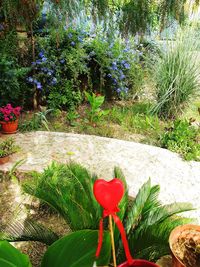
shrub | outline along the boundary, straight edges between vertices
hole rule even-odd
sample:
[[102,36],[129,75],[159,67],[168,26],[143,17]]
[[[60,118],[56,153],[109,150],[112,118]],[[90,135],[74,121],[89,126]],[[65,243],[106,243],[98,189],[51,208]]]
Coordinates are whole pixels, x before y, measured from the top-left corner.
[[0,92],[0,105],[4,105],[8,103],[12,103],[16,105],[16,103],[22,104],[26,95],[27,91],[27,89],[24,85],[24,81],[23,81],[28,70],[27,68],[21,67],[18,64],[15,59],[7,55],[0,52],[0,85],[1,83]]
[[193,126],[192,127],[188,121],[186,121],[176,120],[173,124],[172,128],[171,128],[161,136],[161,143],[162,147],[170,149],[170,150],[181,154],[185,160],[200,160],[200,145],[198,142],[200,131]]
[[[118,215],[124,224],[133,256],[137,258],[139,257],[152,260],[156,260],[161,256],[169,253],[168,238],[171,231],[175,226],[192,221],[191,219],[181,218],[174,215],[193,208],[189,203],[175,203],[163,205],[158,199],[160,189],[158,185],[152,186],[149,179],[141,188],[133,202],[129,203],[128,196],[127,185],[123,174],[119,168],[114,168],[114,177],[117,177],[123,181],[125,188],[125,193],[119,205],[120,211]],[[93,185],[98,176],[89,174],[88,170],[77,164],[71,163],[66,165],[53,163],[41,174],[36,173],[31,181],[26,181],[23,187],[25,192],[34,196],[47,203],[61,214],[73,231],[84,229],[98,229],[98,222],[102,214],[102,210],[94,198],[93,193]],[[116,230],[115,236],[116,247],[118,255],[118,261],[123,260],[123,254],[120,249],[119,236]]]
[[80,91],[88,90],[104,94],[108,98],[125,98],[130,97],[138,92],[143,79],[143,73],[141,65],[139,61],[139,55],[141,52],[134,47],[134,43],[125,43],[124,39],[116,38],[112,44],[106,39],[101,38],[98,34],[94,35],[70,28],[59,33],[59,44],[57,39],[51,32],[49,36],[40,38],[38,44],[36,61],[32,63],[32,70],[27,78],[27,82],[32,86],[34,85],[38,91],[38,95],[41,101],[47,102],[50,108],[59,108],[70,109],[69,103],[73,106],[79,104],[80,96]]
[[[16,105],[23,105],[30,96],[30,90],[25,82],[25,77],[29,70],[30,69],[24,66],[27,66],[28,57],[25,51],[20,50],[18,44],[19,40],[18,40],[16,32],[10,30],[9,32],[5,31],[4,35],[0,39],[0,85],[1,83],[0,90],[0,106],[9,103]],[[23,58],[26,57],[26,59]]]
[[111,43],[97,35],[95,38],[88,42],[86,48],[89,54],[90,58],[89,64],[90,70],[91,79],[95,87],[99,88],[99,91],[103,94],[108,98],[116,97],[119,98],[126,98],[131,97],[139,91],[142,84],[143,78],[143,73],[141,65],[139,60],[139,56],[142,52],[136,49],[134,42],[126,43],[123,39],[117,38]]
[[165,50],[161,56],[157,56],[153,61],[154,64],[152,73],[154,80],[156,88],[157,103],[155,105],[151,110],[152,113],[155,113],[162,117],[171,118],[177,116],[194,95],[197,93],[199,86],[199,77],[200,71],[199,64],[199,60],[197,60],[198,43],[197,39],[194,39],[191,31],[189,32],[183,32],[177,36],[176,41],[170,42]]

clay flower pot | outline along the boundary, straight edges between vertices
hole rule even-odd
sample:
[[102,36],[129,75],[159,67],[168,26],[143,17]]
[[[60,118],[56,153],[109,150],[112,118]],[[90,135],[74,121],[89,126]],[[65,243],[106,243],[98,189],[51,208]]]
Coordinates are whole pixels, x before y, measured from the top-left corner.
[[195,225],[187,224],[188,225],[184,225],[176,227],[171,233],[169,239],[169,243],[172,254],[172,267],[196,267],[200,266],[200,250],[199,252],[200,244],[200,227],[199,225]]
[[8,162],[10,158],[9,159],[9,155],[8,155],[4,157],[0,157],[0,165],[2,165]]
[[18,126],[18,119],[14,121],[5,122],[3,121],[0,122],[2,127],[2,133],[8,134],[12,134],[17,132]]
[[144,260],[138,259],[137,261],[137,259],[133,261],[133,264],[129,265],[128,262],[123,263],[119,265],[117,266],[119,267],[157,267],[159,266],[154,263]]

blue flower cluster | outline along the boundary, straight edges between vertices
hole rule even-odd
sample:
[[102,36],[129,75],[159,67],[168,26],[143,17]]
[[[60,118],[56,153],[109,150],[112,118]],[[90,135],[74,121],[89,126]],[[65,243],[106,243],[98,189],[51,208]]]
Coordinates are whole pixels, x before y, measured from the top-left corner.
[[78,32],[70,32],[67,34],[68,40],[69,38],[70,44],[73,48],[74,47],[79,43],[83,43],[86,33],[82,31]]
[[127,94],[129,89],[128,88],[128,83],[127,74],[129,70],[131,67],[130,63],[126,60],[122,59],[122,60],[113,61],[111,64],[110,68],[110,73],[107,74],[107,77],[110,79],[114,89],[118,95]]
[[[41,50],[38,55],[38,59],[34,62],[32,62],[32,66],[35,71],[35,73],[33,76],[29,76],[26,81],[30,84],[35,85],[38,90],[42,91],[43,87],[53,86],[57,84],[56,71],[55,67],[56,67],[55,63],[51,61],[49,61],[47,57],[45,55],[43,50]],[[66,62],[64,61],[66,60],[62,59],[60,60],[61,64],[64,64]]]

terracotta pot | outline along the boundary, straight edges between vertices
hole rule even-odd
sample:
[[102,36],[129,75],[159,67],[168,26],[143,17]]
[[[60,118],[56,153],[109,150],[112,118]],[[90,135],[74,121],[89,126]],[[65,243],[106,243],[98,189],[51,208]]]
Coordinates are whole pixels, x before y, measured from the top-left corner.
[[186,224],[188,225],[184,225],[176,227],[171,233],[169,239],[169,243],[172,254],[172,267],[187,267],[181,262],[182,261],[178,259],[173,250],[173,245],[184,231],[192,230],[200,233],[200,226],[198,225]]
[[8,156],[2,157],[0,157],[0,165],[7,163],[9,160],[9,154]]
[[9,134],[16,133],[16,132],[18,128],[18,118],[17,120],[9,122],[2,122],[2,121],[0,122],[2,127],[2,133]]
[[134,260],[133,264],[129,265],[128,262],[123,263],[117,266],[120,267],[157,267],[159,266],[154,263],[144,260],[139,259],[137,260],[138,259]]

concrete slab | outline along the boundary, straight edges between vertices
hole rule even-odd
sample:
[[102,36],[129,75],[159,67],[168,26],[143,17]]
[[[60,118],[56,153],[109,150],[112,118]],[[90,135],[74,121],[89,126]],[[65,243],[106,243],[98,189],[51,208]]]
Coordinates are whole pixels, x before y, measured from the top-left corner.
[[[81,164],[86,167],[91,171],[96,173],[101,177],[108,179],[113,178],[113,170],[114,166],[119,166],[125,174],[128,183],[130,195],[135,196],[142,184],[151,176],[152,184],[159,184],[161,188],[160,198],[164,203],[168,203],[176,201],[191,202],[194,206],[198,208],[200,204],[200,163],[192,161],[188,162],[182,160],[180,156],[165,149],[137,143],[108,138],[93,136],[63,133],[38,131],[23,134],[19,133],[13,136],[16,140],[17,144],[21,147],[21,151],[12,156],[11,162],[0,166],[0,170],[5,171],[9,171],[15,162],[24,158],[25,162],[18,169],[24,172],[34,170],[40,172],[54,160],[55,161],[66,163],[72,160]],[[186,214],[189,216],[194,216],[200,219],[200,210]]]

